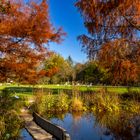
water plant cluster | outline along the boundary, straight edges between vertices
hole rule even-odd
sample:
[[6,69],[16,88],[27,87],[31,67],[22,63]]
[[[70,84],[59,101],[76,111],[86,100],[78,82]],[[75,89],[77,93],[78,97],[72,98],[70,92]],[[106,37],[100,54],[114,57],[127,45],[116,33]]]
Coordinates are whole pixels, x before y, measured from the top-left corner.
[[[68,95],[64,93],[54,94],[46,94],[41,92],[37,93],[36,92],[35,101],[33,108],[34,110],[41,114],[47,112],[60,112],[64,111],[69,112],[90,111],[97,112],[117,112],[124,111],[132,113],[140,113],[140,101],[133,98],[129,99],[130,98],[125,98],[125,100],[122,96],[124,95],[120,95],[116,93],[112,93],[107,91],[104,89],[101,90],[95,93],[91,93],[81,94],[77,91],[72,93],[71,95]],[[128,95],[130,94],[128,93],[127,93]]]
[[84,107],[83,109],[83,104],[82,100],[79,99],[81,98],[77,98],[75,97],[69,98],[69,96],[63,93],[52,95],[54,94],[48,94],[48,95],[41,93],[37,93],[35,98],[35,102],[33,106],[33,109],[37,112],[41,114],[47,112],[45,111],[52,112],[56,112],[77,111],[83,111]]

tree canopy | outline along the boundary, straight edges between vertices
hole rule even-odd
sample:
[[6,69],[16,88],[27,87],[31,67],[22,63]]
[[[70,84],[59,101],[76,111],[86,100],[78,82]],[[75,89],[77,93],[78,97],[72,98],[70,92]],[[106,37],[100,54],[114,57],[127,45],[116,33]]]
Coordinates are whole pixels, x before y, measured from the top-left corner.
[[102,46],[102,48],[99,53],[99,62],[111,75],[112,78],[113,76],[112,83],[113,84],[128,85],[129,83],[138,82],[138,77],[139,73],[140,65],[138,65],[138,55],[136,51],[138,46],[135,46],[135,50],[131,48],[131,46],[127,45],[129,44],[125,42],[127,41],[122,39],[119,41],[120,40],[116,40],[112,42],[107,43]]
[[49,42],[54,42],[58,43],[62,40],[61,36],[65,35],[64,34],[61,28],[57,29],[54,28],[50,21],[48,9],[48,3],[44,0],[41,1],[43,2],[37,3],[33,1],[27,4],[25,4],[23,0],[11,0],[9,1],[5,0],[1,0],[0,3],[0,82],[5,81],[9,78],[14,78],[18,79],[19,83],[21,81],[28,81],[31,83],[35,82],[40,72],[36,70],[37,67],[40,63],[45,57],[49,57],[49,52],[46,47]]
[[72,71],[73,73],[72,64],[72,60],[71,58],[69,62],[69,59],[67,59],[65,60],[61,55],[54,53],[49,57],[51,58],[47,59],[46,60],[44,63],[44,70],[46,71],[47,77],[49,74],[50,78],[50,83],[58,83],[70,81],[72,80]]
[[79,35],[78,39],[81,42],[83,49],[87,54],[90,59],[97,58],[104,67],[110,72],[114,78],[114,84],[127,83],[131,81],[137,81],[140,74],[140,65],[139,61],[140,57],[139,51],[140,52],[140,0],[77,0],[75,5],[78,9],[82,16],[84,20],[84,24],[87,30],[88,30],[88,34]]
[[88,31],[89,35],[80,35],[78,38],[81,42],[85,51],[88,54],[89,58],[93,58],[97,51],[101,49],[102,44],[113,40],[120,39],[122,38],[127,40],[130,44],[135,43],[140,40],[139,39],[140,35],[139,36],[140,30],[140,1],[138,0],[77,0],[76,5],[76,6],[80,12],[84,19],[84,24]]

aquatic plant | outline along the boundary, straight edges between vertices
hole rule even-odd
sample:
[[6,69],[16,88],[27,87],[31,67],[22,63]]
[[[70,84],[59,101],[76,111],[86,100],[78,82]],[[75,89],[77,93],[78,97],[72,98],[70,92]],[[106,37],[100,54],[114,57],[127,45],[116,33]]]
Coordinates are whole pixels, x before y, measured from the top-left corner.
[[83,103],[81,99],[79,98],[73,97],[71,100],[70,106],[70,110],[75,111],[83,111],[84,107],[83,109]]
[[136,101],[132,100],[131,101],[127,100],[123,101],[122,100],[121,106],[122,110],[126,111],[127,112],[136,114],[140,114],[140,103]]
[[56,94],[54,98],[54,102],[53,109],[56,111],[67,111],[69,107],[69,103],[68,96],[66,95],[67,94],[61,93],[57,95]]
[[112,93],[110,93],[103,89],[102,90],[92,96],[92,103],[90,107],[92,111],[103,112],[108,112],[119,111],[120,107],[120,101],[117,95],[118,94]]
[[132,100],[127,99],[123,98],[116,93],[109,92],[105,89],[103,89],[95,93],[91,93],[81,94],[81,95],[75,90],[76,91],[71,94],[73,95],[68,95],[62,92],[61,92],[58,94],[45,94],[41,92],[39,92],[36,94],[35,107],[35,111],[37,111],[39,113],[43,113],[47,111],[52,112],[71,111],[85,111],[90,110],[94,112],[118,112],[122,110],[127,110],[133,113],[139,112],[140,108],[140,105],[138,101]]
[[56,111],[54,112],[63,111],[67,111],[68,109],[69,103],[68,96],[66,94],[62,93],[58,94],[60,95],[46,94],[46,95],[42,93],[37,93],[35,98],[34,109],[36,112],[40,113],[40,114],[45,112],[47,111],[51,112]]

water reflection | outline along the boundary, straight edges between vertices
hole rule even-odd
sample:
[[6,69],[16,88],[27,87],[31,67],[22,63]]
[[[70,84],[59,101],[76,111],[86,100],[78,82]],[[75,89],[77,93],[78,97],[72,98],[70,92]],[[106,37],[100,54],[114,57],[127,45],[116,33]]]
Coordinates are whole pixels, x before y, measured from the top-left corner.
[[17,139],[20,140],[33,140],[33,139],[29,133],[28,133],[26,129],[22,129],[20,134],[20,138]]
[[140,117],[139,115],[135,115],[123,113],[115,113],[105,114],[95,113],[97,114],[89,113],[85,113],[79,112],[77,113],[71,113],[57,114],[59,113],[50,114],[48,113],[44,115],[45,117],[49,118],[52,122],[61,126],[67,130],[70,135],[72,140],[140,140]]
[[59,125],[66,129],[70,135],[72,140],[100,140],[102,139],[107,140],[111,140],[111,136],[104,136],[102,132],[99,130],[101,130],[100,127],[96,126],[95,128],[95,118],[92,113],[76,113],[70,114],[72,113],[66,113],[64,116],[64,118],[59,119],[57,115],[54,115],[56,116],[50,119],[53,123],[54,123]]
[[119,112],[121,113],[115,113],[99,114],[95,114],[96,121],[95,122],[99,124],[103,127],[106,127],[107,129],[107,133],[112,133],[114,139],[117,140],[140,140],[140,116],[138,115],[131,114],[124,112],[126,113],[122,112]]

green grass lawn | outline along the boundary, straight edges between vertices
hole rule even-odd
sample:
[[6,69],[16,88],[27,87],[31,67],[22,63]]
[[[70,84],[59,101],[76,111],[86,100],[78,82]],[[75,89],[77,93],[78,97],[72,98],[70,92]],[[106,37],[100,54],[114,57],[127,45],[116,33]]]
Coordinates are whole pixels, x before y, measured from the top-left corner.
[[[66,90],[64,89],[71,90],[87,91],[91,91],[95,92],[102,89],[102,88],[106,88],[109,92],[113,92],[115,93],[122,94],[128,92],[128,88],[127,87],[111,86],[77,86],[55,85],[37,85],[33,86],[29,85],[3,85],[1,86],[0,87],[0,91],[4,90],[5,89],[9,91],[10,94],[10,91],[13,95],[15,94],[19,96],[25,97],[29,97],[29,98],[33,96],[33,93],[34,89],[38,89],[42,90],[40,89],[46,90],[44,89],[57,90]],[[130,87],[129,90],[134,91],[140,92],[140,87]]]
[[[75,87],[71,86],[59,85],[61,86],[55,85],[39,85],[36,87],[39,87],[51,89],[76,89],[82,91],[97,91],[102,89],[103,88],[107,88],[107,90],[111,92],[119,93],[122,94],[120,93],[124,93],[128,92],[128,88],[127,87],[119,86],[77,86]],[[137,91],[140,92],[140,87],[129,87],[129,89],[133,91]]]

